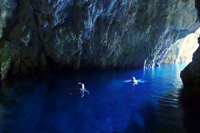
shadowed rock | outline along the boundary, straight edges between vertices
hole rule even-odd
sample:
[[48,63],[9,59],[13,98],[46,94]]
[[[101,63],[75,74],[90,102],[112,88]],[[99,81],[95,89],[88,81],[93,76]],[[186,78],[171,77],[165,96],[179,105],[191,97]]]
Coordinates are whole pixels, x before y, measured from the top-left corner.
[[104,1],[92,0],[67,0],[63,1],[57,0],[52,1],[36,0],[19,0],[15,1],[9,0],[1,0],[0,31],[0,57],[1,79],[21,77],[37,73],[41,74],[41,72],[61,70],[91,70],[89,69],[124,68],[151,67],[156,64],[160,64],[162,60],[166,55],[171,44],[190,33],[196,31],[199,25],[197,18],[197,13],[195,7],[195,1],[171,0],[164,1],[156,0],[108,0]]

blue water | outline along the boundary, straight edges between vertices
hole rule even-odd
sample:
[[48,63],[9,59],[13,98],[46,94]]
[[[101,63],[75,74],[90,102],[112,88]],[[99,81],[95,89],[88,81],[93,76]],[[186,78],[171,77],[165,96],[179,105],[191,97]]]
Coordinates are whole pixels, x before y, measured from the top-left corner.
[[[144,69],[116,71],[110,71],[82,74],[76,74],[64,77],[51,75],[44,79],[33,78],[11,83],[1,82],[0,95],[0,132],[31,133],[41,132],[46,133],[55,133],[78,132],[84,133],[113,132],[179,132],[185,132],[183,121],[184,114],[178,99],[180,90],[182,87],[182,83],[180,77],[180,72],[187,64],[180,64],[176,65],[164,65],[151,69]],[[70,91],[76,88],[78,82],[84,82],[86,89],[90,91],[90,95],[86,94],[82,99],[79,92],[69,95]],[[137,84],[134,84],[130,82],[123,82],[128,80],[133,76],[142,81]]]

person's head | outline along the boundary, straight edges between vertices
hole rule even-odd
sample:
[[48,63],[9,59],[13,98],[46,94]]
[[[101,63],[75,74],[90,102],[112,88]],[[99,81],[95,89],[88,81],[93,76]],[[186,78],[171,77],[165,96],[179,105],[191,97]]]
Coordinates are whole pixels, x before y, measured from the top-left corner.
[[82,83],[78,83],[78,87],[81,88],[85,87],[84,86],[84,84]]
[[136,81],[135,77],[132,77],[132,81]]

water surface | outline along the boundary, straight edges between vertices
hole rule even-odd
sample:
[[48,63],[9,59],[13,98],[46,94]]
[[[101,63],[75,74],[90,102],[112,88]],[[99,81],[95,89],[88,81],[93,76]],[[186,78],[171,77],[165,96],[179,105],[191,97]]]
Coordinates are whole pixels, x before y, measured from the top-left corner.
[[[28,132],[32,133],[39,132],[53,133],[58,132],[93,132],[136,132],[185,132],[183,121],[184,114],[178,99],[180,90],[182,87],[182,83],[180,77],[180,72],[187,64],[180,64],[176,65],[164,65],[151,69],[145,69],[100,72],[84,74],[76,74],[64,77],[51,75],[44,79],[33,78],[11,83],[1,83],[0,94],[0,132],[13,132],[17,133]],[[82,82],[85,83],[85,87],[90,91],[90,95],[85,94],[85,97],[81,98],[81,96],[78,92],[71,95],[69,95],[70,91],[76,88],[78,82]],[[128,80],[133,76],[145,82],[139,83],[136,85],[130,82],[122,82]]]

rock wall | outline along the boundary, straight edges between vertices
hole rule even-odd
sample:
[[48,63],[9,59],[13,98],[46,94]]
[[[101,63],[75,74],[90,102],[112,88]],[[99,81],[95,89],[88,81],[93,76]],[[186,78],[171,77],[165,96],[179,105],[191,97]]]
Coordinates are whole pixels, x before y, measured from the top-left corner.
[[[200,47],[198,47],[198,48],[193,55],[192,62],[181,72],[181,76],[183,83],[186,89],[187,88],[195,88],[199,89],[200,85]],[[200,19],[200,2],[197,0],[196,0],[195,5],[195,6],[198,11],[198,16]],[[198,43],[200,44],[200,36],[198,39]]]
[[0,0],[1,5],[0,16],[0,57],[1,79],[21,77],[36,73],[46,72],[48,69],[53,70],[67,69],[71,70],[90,69],[122,68],[150,67],[160,63],[166,55],[171,44],[190,33],[196,31],[199,25],[197,18],[197,14],[194,0],[168,0],[164,1],[158,0],[104,0],[100,1],[96,0]]

